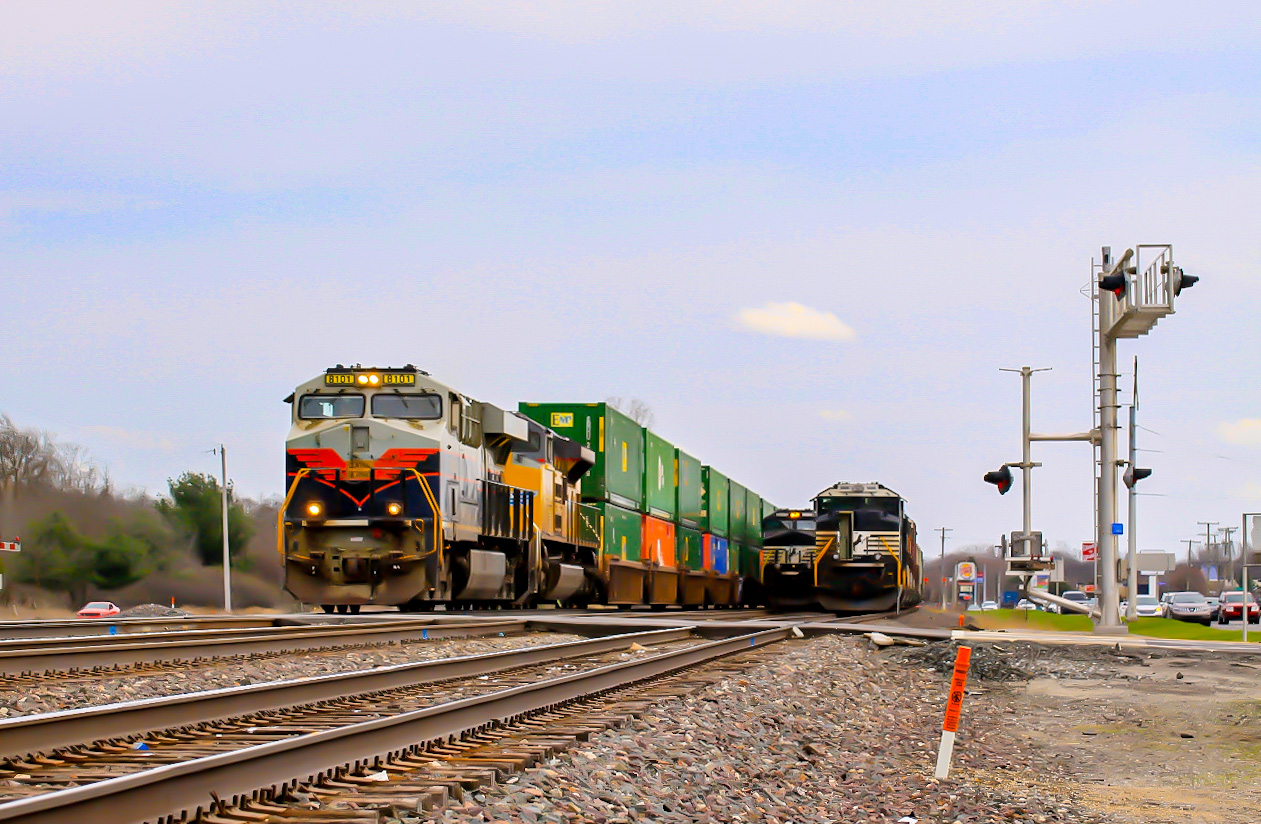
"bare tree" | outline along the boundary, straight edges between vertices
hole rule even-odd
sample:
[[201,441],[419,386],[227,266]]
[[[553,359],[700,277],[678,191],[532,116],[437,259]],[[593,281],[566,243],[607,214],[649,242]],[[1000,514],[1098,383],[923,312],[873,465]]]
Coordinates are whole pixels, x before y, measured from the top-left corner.
[[655,421],[655,414],[649,405],[643,400],[636,398],[623,398],[619,396],[606,397],[605,403],[617,409],[642,426],[651,428]]
[[19,428],[7,415],[0,414],[0,489],[11,489],[17,486],[43,486],[63,490],[87,493],[107,490],[109,486],[108,476],[92,459],[83,447],[71,444],[58,444],[50,433],[44,430]]

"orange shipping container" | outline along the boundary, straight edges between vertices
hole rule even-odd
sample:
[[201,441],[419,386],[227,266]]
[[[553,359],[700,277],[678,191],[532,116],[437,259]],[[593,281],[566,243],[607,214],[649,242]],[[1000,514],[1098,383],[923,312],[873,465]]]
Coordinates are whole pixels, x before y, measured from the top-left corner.
[[641,561],[668,567],[676,567],[675,552],[675,525],[670,522],[644,514],[641,550]]

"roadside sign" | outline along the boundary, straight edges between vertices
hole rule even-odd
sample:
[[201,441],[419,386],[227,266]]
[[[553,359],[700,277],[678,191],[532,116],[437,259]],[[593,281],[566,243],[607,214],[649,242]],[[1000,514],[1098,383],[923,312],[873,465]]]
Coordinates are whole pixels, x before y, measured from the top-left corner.
[[1124,525],[1121,523],[1112,523],[1111,528],[1111,534],[1119,536],[1124,534]]
[[956,581],[971,581],[976,578],[977,566],[971,562],[959,562],[956,569]]
[[0,551],[19,552],[21,551],[21,543],[19,537],[16,541],[8,542],[0,541]]
[[1081,555],[1083,561],[1096,561],[1098,558],[1098,550],[1095,542],[1082,542]]

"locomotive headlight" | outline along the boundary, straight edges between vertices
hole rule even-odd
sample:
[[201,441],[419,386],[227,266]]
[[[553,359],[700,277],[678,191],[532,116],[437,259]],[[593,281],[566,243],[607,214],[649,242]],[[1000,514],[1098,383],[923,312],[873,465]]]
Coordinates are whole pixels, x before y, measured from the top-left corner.
[[387,505],[386,510],[390,516],[397,516],[402,514],[403,508],[402,504],[397,502],[392,502]]
[[309,515],[313,517],[319,517],[323,511],[322,505],[317,502],[312,502],[307,505],[306,510]]
[[357,375],[357,382],[362,385],[366,385],[368,382],[368,376],[363,374]]
[[376,374],[372,374],[368,376],[368,383],[374,386],[379,384],[380,380],[380,376]]

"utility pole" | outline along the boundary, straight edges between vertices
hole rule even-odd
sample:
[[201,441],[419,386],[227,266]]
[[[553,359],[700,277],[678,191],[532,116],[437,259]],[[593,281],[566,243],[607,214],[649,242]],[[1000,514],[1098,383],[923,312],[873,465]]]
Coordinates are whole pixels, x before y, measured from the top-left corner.
[[[1126,620],[1131,622],[1137,618],[1137,597],[1138,575],[1136,560],[1137,547],[1136,526],[1137,483],[1129,483],[1128,488],[1128,575],[1127,586],[1128,592]],[[1137,467],[1136,424],[1136,411],[1138,406],[1137,383],[1138,360],[1135,355],[1134,364],[1133,389],[1129,414],[1129,472],[1135,472]]]
[[1225,558],[1225,562],[1231,581],[1235,581],[1234,568],[1234,556],[1232,538],[1232,534],[1238,529],[1235,527],[1221,527],[1218,531],[1224,534],[1221,544]]
[[221,508],[222,520],[223,564],[224,608],[227,613],[232,613],[230,566],[229,535],[229,508],[228,489],[226,471],[226,448],[220,443],[219,450],[221,461]]
[[935,529],[941,534],[941,567],[940,571],[941,575],[941,609],[944,611],[946,607],[946,585],[945,581],[947,577],[944,560],[945,550],[945,541],[948,533],[954,530],[951,528],[942,527]]
[[1211,533],[1212,527],[1217,526],[1219,522],[1196,522],[1200,525],[1205,527],[1205,540],[1204,545],[1208,558],[1210,562],[1216,562],[1212,552],[1212,540]]

